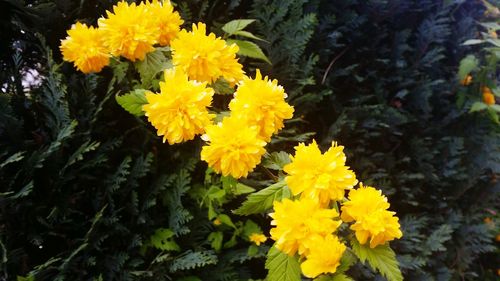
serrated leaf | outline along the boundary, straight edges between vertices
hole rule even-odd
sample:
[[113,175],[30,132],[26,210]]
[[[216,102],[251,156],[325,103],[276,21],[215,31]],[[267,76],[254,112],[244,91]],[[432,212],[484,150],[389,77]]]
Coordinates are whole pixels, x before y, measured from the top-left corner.
[[238,31],[237,31],[232,35],[236,35],[245,37],[261,41],[267,42],[267,41],[261,38],[256,36],[250,32],[242,30]]
[[271,64],[270,60],[267,57],[263,52],[261,48],[256,44],[252,42],[248,41],[231,39],[228,39],[227,42],[229,44],[235,43],[239,48],[238,54],[242,56],[246,56],[252,58],[260,59],[267,62],[267,63]]
[[290,193],[286,184],[284,180],[283,180],[272,185],[257,192],[250,194],[240,208],[236,209],[233,213],[240,215],[247,215],[259,213],[262,213],[272,208],[274,201],[280,201],[284,198],[290,198]]
[[483,110],[487,108],[487,105],[485,103],[481,102],[476,102],[474,103],[473,103],[469,111],[470,113]]
[[150,239],[151,245],[158,249],[168,251],[178,251],[181,249],[180,248],[177,244],[173,239],[173,238],[175,234],[172,230],[164,228],[160,228],[155,231],[155,232],[151,237]]
[[118,104],[128,112],[136,116],[140,116],[144,115],[144,113],[142,109],[142,106],[148,103],[146,98],[145,96],[146,90],[141,89],[137,89],[132,92],[131,93],[115,97]]
[[279,151],[281,152],[274,152],[265,156],[262,162],[262,166],[267,168],[269,169],[278,170],[282,170],[285,165],[289,163],[290,163],[290,155],[283,151]]
[[265,268],[268,269],[268,274],[266,278],[267,281],[301,281],[301,271],[299,263],[297,257],[288,255],[280,251],[276,247],[272,247],[269,251],[266,261]]
[[145,56],[144,60],[136,62],[135,66],[140,75],[141,79],[142,86],[145,88],[150,88],[154,79],[158,73],[163,72],[164,70],[172,67],[170,60],[166,57],[162,49],[159,48],[154,51],[149,53]]
[[402,281],[403,277],[401,272],[399,268],[399,264],[397,260],[394,252],[388,244],[378,246],[374,248],[370,248],[369,246],[360,245],[356,239],[351,239],[351,244],[353,252],[359,259],[363,263],[367,262],[372,268],[376,270],[389,281]]
[[458,77],[460,81],[464,80],[467,75],[477,68],[478,64],[478,62],[477,58],[473,55],[469,55],[467,56],[461,60],[458,73]]
[[247,26],[255,21],[255,19],[241,19],[237,20],[233,20],[225,24],[222,28],[223,31],[230,35],[232,35],[239,31],[243,30]]

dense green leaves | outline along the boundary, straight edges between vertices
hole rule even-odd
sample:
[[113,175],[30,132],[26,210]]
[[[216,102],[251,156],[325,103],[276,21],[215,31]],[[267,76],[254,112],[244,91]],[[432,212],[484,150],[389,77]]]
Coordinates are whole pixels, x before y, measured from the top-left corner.
[[470,73],[476,68],[477,68],[479,62],[478,62],[477,58],[473,55],[468,55],[468,56],[461,60],[458,73],[458,78],[461,80],[465,79],[466,76]]

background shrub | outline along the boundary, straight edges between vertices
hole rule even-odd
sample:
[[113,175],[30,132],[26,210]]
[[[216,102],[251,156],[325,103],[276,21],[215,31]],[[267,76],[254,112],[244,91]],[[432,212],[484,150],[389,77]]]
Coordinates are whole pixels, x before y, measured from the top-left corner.
[[[500,139],[498,126],[480,114],[472,114],[456,106],[458,64],[462,58],[479,49],[460,45],[467,39],[474,38],[479,30],[477,23],[492,15],[491,8],[480,1],[347,1],[264,0],[244,1],[205,1],[191,0],[177,3],[186,25],[202,20],[216,32],[224,22],[239,18],[253,18],[259,20],[249,28],[268,41],[259,43],[274,64],[246,60],[246,66],[261,68],[283,85],[296,109],[296,117],[270,145],[274,148],[290,151],[297,141],[310,139],[311,134],[326,147],[333,139],[345,146],[351,166],[363,182],[382,188],[401,220],[404,234],[403,239],[392,243],[407,280],[494,280],[500,259],[498,245],[494,238],[499,232],[499,205]],[[127,88],[134,77],[127,69],[113,73],[108,70],[101,76],[77,74],[69,64],[60,64],[58,45],[68,27],[77,19],[93,24],[115,1],[30,1],[0,0],[2,15],[0,122],[0,253],[0,279],[12,280],[19,276],[36,276],[36,280],[199,280],[241,280],[264,278],[263,250],[253,256],[247,256],[248,243],[241,241],[229,249],[216,250],[207,239],[215,227],[207,217],[207,205],[199,202],[200,194],[209,185],[222,186],[221,178],[205,173],[205,166],[196,161],[200,146],[198,140],[175,146],[164,145],[143,120],[131,116],[118,107],[113,96],[116,91]],[[150,242],[156,233],[169,244],[174,239],[181,251],[163,251]],[[42,85],[22,86],[26,73],[35,69],[44,77]],[[378,278],[360,265],[349,272],[357,281]],[[266,185],[264,171],[257,170],[248,181],[257,187]],[[238,199],[223,206],[226,212],[239,206]],[[252,217],[264,226],[268,218]],[[167,228],[173,230],[173,235],[160,231]]]

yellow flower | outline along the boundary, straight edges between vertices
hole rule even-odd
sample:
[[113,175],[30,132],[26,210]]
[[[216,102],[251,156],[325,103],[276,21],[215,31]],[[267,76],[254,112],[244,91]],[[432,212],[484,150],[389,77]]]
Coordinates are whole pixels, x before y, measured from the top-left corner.
[[158,43],[162,46],[166,46],[169,45],[171,40],[176,37],[180,30],[180,26],[182,25],[183,21],[180,16],[178,12],[175,12],[172,5],[169,0],[162,1],[154,0],[151,2],[147,2],[146,5],[150,17],[154,20],[154,24],[157,30],[156,32],[158,36],[157,39]]
[[146,54],[154,50],[153,44],[157,43],[158,33],[158,28],[155,27],[155,20],[150,14],[145,4],[136,5],[135,3],[129,4],[125,0],[117,3],[113,8],[113,12],[107,11],[107,18],[101,18],[98,20],[99,28],[103,30],[103,37],[104,43],[109,49],[114,56],[122,56],[132,61],[139,60],[143,60]]
[[206,127],[206,134],[201,137],[209,143],[201,149],[201,159],[207,162],[209,166],[213,168],[216,172],[221,173],[225,176],[230,175],[235,178],[245,177],[260,163],[262,155],[265,153],[264,147],[267,143],[261,139],[258,134],[258,128],[254,126],[247,126],[241,119],[230,117],[226,117],[220,123]]
[[266,141],[270,140],[271,136],[284,126],[283,120],[293,117],[294,108],[285,101],[286,95],[282,86],[279,86],[277,80],[270,81],[267,76],[263,79],[259,70],[257,70],[255,79],[245,77],[239,85],[229,106],[233,115],[246,117],[249,123],[259,126],[260,130],[260,134]]
[[218,218],[216,218],[213,222],[214,225],[218,226],[222,224],[221,220]]
[[356,238],[361,244],[365,244],[369,239],[370,243],[370,248],[374,248],[379,245],[381,245],[396,238],[401,238],[402,234],[398,218],[394,216],[395,212],[380,209],[363,217],[356,221],[350,228],[355,231]]
[[495,104],[495,97],[492,92],[490,88],[486,87],[483,87],[482,96],[483,94],[483,102],[487,104],[487,105],[491,105]]
[[365,244],[369,240],[371,249],[394,239],[403,237],[400,228],[399,219],[395,217],[395,213],[387,210],[390,206],[386,198],[381,191],[369,186],[364,186],[361,184],[359,189],[349,191],[349,201],[343,203],[341,210],[341,217],[343,221],[348,222],[356,221],[350,228],[355,231],[356,238],[361,244]]
[[337,146],[335,141],[326,153],[322,154],[314,140],[309,146],[302,143],[295,147],[296,153],[291,158],[292,162],[284,167],[284,171],[289,174],[286,178],[286,182],[294,195],[301,194],[301,198],[311,198],[317,201],[322,206],[327,206],[331,200],[340,200],[344,198],[345,189],[351,189],[357,182],[355,174],[345,165],[346,157],[343,151],[343,146]]
[[213,82],[222,76],[230,83],[234,84],[243,78],[243,74],[242,65],[237,62],[236,54],[239,49],[237,45],[233,44],[228,46],[226,42],[212,33],[206,36],[206,25],[202,23],[198,23],[198,25],[193,24],[191,33],[185,30],[181,30],[176,38],[171,41],[172,59],[174,65],[181,68],[188,73],[190,79],[201,81]]
[[483,220],[485,224],[492,224],[493,222],[493,220],[489,217],[485,217],[487,218],[483,218],[485,219]]
[[382,193],[382,191],[369,186],[363,186],[363,184],[360,184],[360,188],[351,190],[349,193],[349,201],[343,203],[341,210],[341,219],[345,222],[351,222],[355,220],[359,220],[368,214],[372,213],[380,209],[387,210],[390,206],[386,197]]
[[273,219],[270,225],[276,226],[270,230],[271,238],[276,241],[276,247],[283,252],[292,256],[297,252],[302,255],[308,253],[308,240],[313,239],[317,236],[325,236],[334,232],[342,222],[333,219],[338,217],[338,213],[333,209],[322,209],[313,199],[306,198],[295,201],[285,199],[280,202],[274,202],[274,213],[270,214]]
[[215,115],[208,112],[207,107],[211,106],[212,97],[214,93],[213,89],[206,87],[206,83],[202,83],[195,81],[189,81],[187,75],[180,70],[170,69],[164,72],[165,81],[160,83],[161,94],[155,94],[150,92],[146,93],[146,98],[149,103],[142,106],[146,116],[151,123],[158,131],[158,135],[163,137],[164,142],[167,140],[169,144],[174,144],[193,139],[196,134],[200,134],[204,132],[204,127],[210,124]]
[[495,238],[496,241],[499,242],[500,242],[500,234],[497,234]]
[[264,243],[267,239],[267,238],[264,234],[258,233],[254,233],[249,236],[249,240],[256,244],[258,246],[260,246],[261,243]]
[[337,268],[340,264],[340,260],[346,248],[346,246],[340,242],[336,236],[332,235],[328,235],[324,237],[317,236],[310,241],[309,253],[305,261],[301,265],[302,274],[309,278],[314,278],[323,273],[335,273]]
[[101,71],[103,67],[108,65],[110,56],[108,50],[103,46],[102,37],[102,33],[99,29],[80,23],[75,23],[71,29],[67,31],[68,35],[65,39],[61,41],[60,49],[65,60],[73,63],[76,68],[84,73],[97,72]]

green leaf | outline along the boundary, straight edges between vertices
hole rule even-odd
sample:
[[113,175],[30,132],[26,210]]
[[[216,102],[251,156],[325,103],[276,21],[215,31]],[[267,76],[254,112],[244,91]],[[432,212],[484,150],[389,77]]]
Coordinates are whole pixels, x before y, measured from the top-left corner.
[[266,56],[258,45],[254,43],[249,41],[230,39],[228,39],[226,43],[230,44],[234,43],[238,45],[239,49],[238,54],[242,56],[246,56],[252,58],[260,59],[267,62],[267,63],[271,64],[270,60]]
[[247,220],[244,225],[243,228],[243,234],[244,238],[248,240],[250,235],[254,234],[255,233],[262,233],[262,229],[256,223],[251,220]]
[[267,42],[267,41],[259,37],[258,37],[251,33],[247,31],[242,30],[234,33],[233,35],[236,35],[245,37],[261,41]]
[[498,30],[500,30],[500,24],[499,24],[495,22],[485,22],[483,23],[478,23],[481,25],[489,29]]
[[259,251],[259,247],[255,245],[250,245],[247,251],[247,255],[251,257],[257,255]]
[[285,165],[291,162],[289,154],[283,151],[279,151],[281,152],[274,152],[270,154],[266,154],[262,162],[262,166],[263,166],[269,169],[278,170],[282,170]]
[[370,266],[377,271],[382,275],[389,281],[399,281],[403,280],[402,274],[399,268],[399,264],[397,260],[394,252],[388,244],[378,246],[372,249],[368,246],[358,244],[360,243],[355,239],[351,239],[351,244],[353,252],[360,260],[363,264],[367,261]]
[[220,214],[218,217],[219,220],[224,224],[231,227],[236,229],[236,227],[229,216],[224,214]]
[[154,79],[158,73],[163,72],[164,70],[172,67],[171,61],[167,59],[163,51],[163,49],[159,48],[154,51],[149,53],[145,56],[144,60],[136,62],[135,66],[140,75],[141,79],[142,86],[145,88],[150,88]]
[[349,270],[349,268],[357,262],[357,259],[350,249],[347,249],[344,253],[342,257],[341,256],[340,264],[337,269],[336,272],[338,273],[342,273],[348,270]]
[[255,189],[251,187],[241,183],[237,183],[234,191],[234,195],[239,195],[251,193],[255,191]]
[[495,111],[499,113],[500,113],[500,105],[496,104],[491,105],[489,107]]
[[480,44],[485,42],[484,40],[476,39],[472,39],[468,40],[461,44],[464,45],[473,45]]
[[233,20],[225,24],[222,28],[223,31],[230,35],[232,35],[239,31],[243,30],[247,26],[255,21],[255,19],[241,19],[237,20]]
[[230,85],[224,78],[219,78],[218,80],[211,84],[211,86],[214,90],[216,94],[223,95],[232,95],[235,91]]
[[247,215],[251,214],[262,213],[272,208],[274,201],[280,201],[285,198],[290,198],[290,193],[284,179],[272,185],[257,192],[250,194],[240,208],[236,209],[233,213],[240,215]]
[[473,103],[469,111],[470,113],[483,110],[487,108],[487,105],[485,103],[481,102],[476,102],[474,103]]
[[136,116],[140,116],[144,115],[144,113],[142,109],[142,106],[148,103],[146,98],[145,96],[146,90],[142,89],[137,89],[132,92],[131,93],[115,97],[118,104],[124,108],[127,111],[132,114]]
[[301,271],[299,263],[297,257],[288,255],[280,251],[275,247],[273,247],[269,250],[265,266],[266,269],[268,269],[268,274],[266,278],[267,281],[301,281]]
[[458,73],[458,77],[460,81],[464,80],[467,75],[477,68],[478,64],[478,62],[477,58],[473,55],[469,55],[467,56],[461,60]]
[[169,229],[164,228],[160,228],[155,231],[155,233],[151,236],[150,240],[151,244],[156,248],[160,250],[171,251],[178,251],[181,249],[180,248],[177,243],[173,240],[174,235],[175,235],[173,231]]
[[222,247],[223,237],[223,233],[219,231],[210,233],[207,239],[211,244],[212,248],[217,251],[219,251]]

